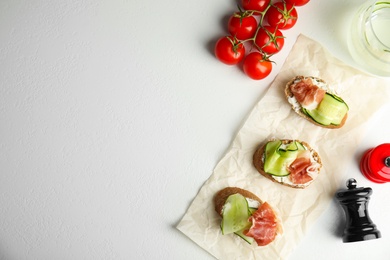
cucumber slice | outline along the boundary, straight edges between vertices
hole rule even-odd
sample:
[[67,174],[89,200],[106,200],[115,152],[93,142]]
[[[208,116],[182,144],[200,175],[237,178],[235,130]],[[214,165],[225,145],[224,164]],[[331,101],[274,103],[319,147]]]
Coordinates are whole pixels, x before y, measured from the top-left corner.
[[297,151],[298,149],[297,141],[295,141],[291,142],[287,147],[286,150],[289,151]]
[[[249,222],[248,226],[243,229],[233,233],[237,235],[241,238],[247,242],[247,243],[251,244],[256,240],[252,237],[250,237],[243,234],[244,230],[246,230],[250,228],[252,224]],[[250,207],[248,208],[249,212],[249,215],[252,215],[254,212],[258,210],[258,208],[254,208]]]
[[290,150],[279,150],[278,153],[279,153],[281,157],[286,158],[296,157],[296,156],[298,152],[298,148],[295,148],[297,149],[292,151]]
[[253,208],[249,207],[248,210],[249,208],[249,214],[252,215],[256,210],[257,212],[258,208]]
[[264,163],[264,171],[267,173],[271,173],[275,167],[276,164],[279,164],[280,159],[281,155],[279,153],[275,152],[272,156],[266,157],[266,159]]
[[348,106],[342,98],[334,94],[329,93],[325,93],[328,95],[332,97],[336,100],[340,102],[345,104],[349,110],[349,107]]
[[291,173],[288,171],[288,167],[297,157],[298,151],[297,151],[285,157],[284,156],[280,156],[272,165],[268,167],[266,172],[269,174],[280,177],[288,176]]
[[223,208],[222,217],[221,229],[223,235],[233,233],[241,230],[247,227],[250,223],[248,219],[250,215],[249,210],[248,203],[245,197],[238,193],[236,194],[230,195],[227,199]]
[[332,123],[332,119],[331,118],[325,117],[321,114],[315,109],[311,110],[308,110],[303,108],[304,113],[308,115],[310,117],[316,122],[323,125],[330,125]]
[[304,113],[305,113],[318,123],[325,125],[339,125],[342,121],[345,115],[349,109],[346,103],[338,96],[326,93],[323,99],[320,103],[317,108],[312,110],[302,109]]
[[331,118],[332,124],[340,124],[341,122],[348,110],[348,106],[344,103],[346,102],[341,102],[340,99],[336,99],[334,95],[326,94],[316,109],[318,113],[325,117],[330,118]]
[[303,146],[303,144],[297,141],[296,142],[298,149],[298,151],[302,151],[307,149]]
[[282,143],[280,140],[274,140],[276,141],[271,141],[266,144],[265,151],[265,159],[266,159],[274,155],[277,150],[279,150],[280,147]]
[[266,147],[266,155],[264,165],[264,171],[272,175],[281,177],[289,175],[287,168],[297,157],[299,149],[297,142],[295,141],[290,144],[284,149],[281,148],[281,141],[273,141],[268,143]]
[[271,141],[267,143],[265,149],[265,153],[264,168],[265,172],[269,172],[268,171],[272,166],[277,161],[280,156],[280,155],[277,151],[281,144],[282,144],[280,140],[274,140],[276,141]]
[[[235,234],[237,235],[247,242],[247,243],[251,244],[256,240],[252,237],[250,237],[243,234],[243,233],[245,229],[245,228],[241,230],[234,233]],[[248,228],[249,230],[250,226],[250,224]]]

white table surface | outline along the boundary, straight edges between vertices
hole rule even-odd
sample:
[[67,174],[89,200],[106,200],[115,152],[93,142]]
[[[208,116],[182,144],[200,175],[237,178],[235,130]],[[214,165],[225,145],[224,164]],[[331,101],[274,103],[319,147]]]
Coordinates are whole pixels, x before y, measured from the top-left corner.
[[[302,33],[320,42],[335,56],[347,63],[357,67],[347,51],[346,34],[350,13],[364,0],[314,0],[299,9],[299,20],[294,28],[285,32],[286,42],[284,49],[274,57],[276,64],[271,75],[261,82],[248,79],[237,67],[227,67],[214,59],[213,48],[216,39],[225,34],[227,16],[237,9],[233,0],[165,1],[88,0],[84,1],[2,0],[0,4],[0,210],[0,259],[214,259],[175,228],[196,194],[226,150],[249,111],[262,96],[280,69],[298,34]],[[381,143],[390,142],[388,105],[373,117],[365,138],[356,151],[355,161],[350,162],[348,176],[356,178],[360,186],[372,187],[374,192],[369,205],[370,216],[382,234],[382,238],[365,242],[344,244],[341,239],[343,213],[337,202],[333,201],[292,254],[290,259],[390,259],[389,184],[379,185],[368,181],[359,173],[358,162],[363,151]]]

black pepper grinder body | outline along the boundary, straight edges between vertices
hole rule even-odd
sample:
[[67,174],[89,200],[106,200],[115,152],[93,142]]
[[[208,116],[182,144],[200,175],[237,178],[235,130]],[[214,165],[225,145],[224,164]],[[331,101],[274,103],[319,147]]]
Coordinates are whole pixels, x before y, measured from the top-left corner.
[[339,201],[345,213],[346,217],[346,225],[343,236],[343,243],[352,242],[363,241],[372,239],[376,239],[381,237],[380,231],[376,229],[376,225],[372,221],[369,216],[368,211],[368,204],[370,197],[372,193],[372,189],[368,187],[364,188],[361,187],[357,188],[357,183],[355,179],[348,179],[347,184],[348,190],[342,190],[336,193],[336,197]]

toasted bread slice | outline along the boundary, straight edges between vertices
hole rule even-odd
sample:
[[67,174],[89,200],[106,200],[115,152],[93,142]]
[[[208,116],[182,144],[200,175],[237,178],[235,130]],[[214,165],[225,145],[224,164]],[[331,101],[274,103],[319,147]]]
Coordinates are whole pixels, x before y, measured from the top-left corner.
[[259,198],[254,194],[249,191],[236,187],[226,187],[218,192],[215,196],[214,199],[214,203],[216,212],[221,216],[222,216],[222,210],[225,203],[227,199],[230,195],[236,194],[238,193],[245,197],[245,198],[257,201],[260,205],[262,202],[260,198]]
[[310,159],[316,167],[314,172],[311,172],[310,176],[313,177],[311,181],[301,184],[296,184],[291,181],[289,175],[281,177],[272,175],[264,171],[265,155],[265,149],[268,142],[258,148],[255,152],[253,156],[253,163],[258,172],[265,177],[270,180],[277,183],[294,188],[298,188],[303,189],[307,187],[317,178],[321,168],[322,168],[322,164],[321,159],[319,155],[308,143],[297,140],[282,139],[282,144],[287,145],[294,141],[300,142],[306,150],[310,150]]
[[[244,226],[240,227],[244,229],[236,230],[234,234],[245,240],[247,243],[252,244],[256,243],[259,246],[265,246],[272,242],[283,233],[283,227],[276,211],[266,202],[261,201],[261,199],[251,192],[237,187],[228,187],[217,192],[214,198],[215,210],[222,218],[221,228],[222,234],[227,228],[230,235],[232,231],[229,227],[242,224],[242,206],[232,206],[230,201],[227,205],[228,198],[232,195],[240,194],[247,200],[249,208],[248,209],[248,214],[250,209],[252,210],[248,218],[247,223],[244,219]],[[241,212],[237,216],[230,214],[236,211]],[[226,215],[224,215],[224,210],[228,210]],[[226,221],[223,217],[227,217]],[[250,227],[246,225],[250,223]],[[236,220],[235,217],[239,217]]]
[[285,95],[287,100],[291,105],[293,110],[300,116],[304,118],[314,124],[323,128],[336,129],[343,127],[346,122],[348,115],[348,113],[346,113],[342,120],[340,124],[331,124],[325,125],[317,122],[310,116],[303,111],[302,106],[296,99],[293,94],[291,90],[292,85],[297,83],[302,80],[310,78],[313,82],[316,85],[322,89],[324,89],[326,92],[334,95],[325,81],[319,78],[311,76],[296,76],[286,84],[285,91]]

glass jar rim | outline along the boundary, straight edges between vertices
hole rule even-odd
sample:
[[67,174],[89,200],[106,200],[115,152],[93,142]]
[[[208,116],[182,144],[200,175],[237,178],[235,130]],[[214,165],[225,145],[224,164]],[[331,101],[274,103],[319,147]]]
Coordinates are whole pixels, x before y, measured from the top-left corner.
[[[377,33],[374,28],[372,22],[373,17],[376,17],[373,14],[379,10],[380,10],[383,8],[389,8],[390,10],[390,1],[374,1],[374,2],[370,7],[370,11],[369,11],[371,14],[369,20],[370,26],[373,34],[376,40],[383,46],[385,50],[390,52],[390,46],[389,46],[382,41],[378,36]],[[377,8],[377,9],[375,8],[379,6],[377,5],[386,5],[385,7],[381,7]]]

